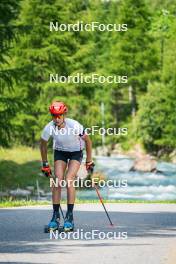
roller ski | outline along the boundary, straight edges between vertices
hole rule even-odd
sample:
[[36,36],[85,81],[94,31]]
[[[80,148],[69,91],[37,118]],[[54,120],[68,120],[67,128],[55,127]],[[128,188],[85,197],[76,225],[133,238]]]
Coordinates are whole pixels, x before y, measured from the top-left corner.
[[62,232],[63,230],[63,226],[60,226],[60,216],[59,212],[53,212],[53,214],[52,218],[49,223],[49,224],[44,227],[44,233],[50,233],[50,231],[54,231],[59,230],[57,231]]

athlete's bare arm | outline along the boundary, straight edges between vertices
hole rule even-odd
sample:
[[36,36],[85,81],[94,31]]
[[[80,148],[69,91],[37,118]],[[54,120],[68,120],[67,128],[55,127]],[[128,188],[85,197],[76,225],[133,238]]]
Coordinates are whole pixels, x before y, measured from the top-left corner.
[[86,148],[86,152],[87,156],[86,160],[87,162],[92,161],[92,142],[89,136],[88,135],[84,135],[83,140],[84,138]]
[[45,161],[47,161],[47,141],[46,141],[41,138],[40,143],[40,150],[43,163]]

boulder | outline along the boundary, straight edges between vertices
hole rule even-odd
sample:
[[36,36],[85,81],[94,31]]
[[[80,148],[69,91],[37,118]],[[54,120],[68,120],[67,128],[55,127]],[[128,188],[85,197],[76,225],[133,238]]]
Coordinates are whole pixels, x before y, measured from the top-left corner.
[[171,162],[175,163],[176,165],[176,148],[170,155]]
[[135,159],[134,164],[130,170],[130,171],[134,171],[151,172],[158,172],[157,167],[157,161],[152,157],[148,155],[146,155],[139,158],[136,158],[136,161]]
[[111,152],[110,150],[110,146],[109,145],[107,146],[101,147],[103,146],[96,147],[95,151],[95,155],[100,156],[110,156]]

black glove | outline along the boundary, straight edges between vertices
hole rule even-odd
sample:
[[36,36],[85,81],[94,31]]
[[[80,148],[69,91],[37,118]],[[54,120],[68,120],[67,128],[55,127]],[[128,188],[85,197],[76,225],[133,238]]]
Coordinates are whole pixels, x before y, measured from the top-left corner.
[[93,173],[94,167],[95,165],[93,161],[86,161],[86,168],[89,173]]

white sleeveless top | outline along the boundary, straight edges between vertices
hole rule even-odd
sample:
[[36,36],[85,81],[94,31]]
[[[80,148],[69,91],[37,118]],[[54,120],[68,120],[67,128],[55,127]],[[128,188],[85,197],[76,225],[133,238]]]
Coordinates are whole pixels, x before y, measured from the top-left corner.
[[58,129],[58,128],[53,121],[49,122],[45,127],[42,132],[41,138],[46,141],[48,141],[51,136],[53,139],[53,149],[57,150],[73,152],[74,151],[79,151],[85,148],[85,141],[83,140],[81,136],[83,135],[84,131],[83,126],[77,121],[69,118],[65,118],[65,127],[60,129]]

